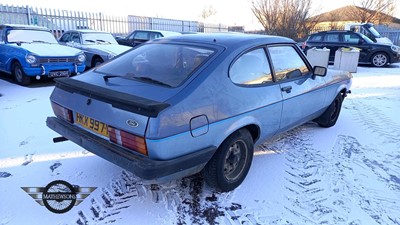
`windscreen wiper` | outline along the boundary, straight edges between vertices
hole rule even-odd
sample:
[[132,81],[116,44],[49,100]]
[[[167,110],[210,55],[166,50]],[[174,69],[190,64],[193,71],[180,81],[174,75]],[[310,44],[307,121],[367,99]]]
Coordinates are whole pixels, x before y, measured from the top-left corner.
[[149,77],[132,77],[135,79],[146,81],[147,81],[158,84],[169,87],[173,87],[172,86],[168,84],[158,80],[153,79]]
[[122,76],[114,75],[106,75],[104,76],[103,77],[104,81],[107,82],[108,82],[109,78],[121,77]]
[[96,39],[96,41],[104,43],[108,43],[111,44],[111,42],[99,39]]

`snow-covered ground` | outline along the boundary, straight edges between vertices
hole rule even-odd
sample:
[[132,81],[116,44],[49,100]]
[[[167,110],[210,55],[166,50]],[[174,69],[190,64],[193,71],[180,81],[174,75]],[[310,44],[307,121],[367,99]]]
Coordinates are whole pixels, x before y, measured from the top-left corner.
[[[346,224],[351,225],[400,224],[400,63],[384,68],[360,67],[354,75],[352,93],[345,99],[340,117],[335,127],[324,129],[311,122],[290,131],[258,147],[248,176],[240,187],[229,193],[218,193],[206,186],[199,175],[160,185],[143,183],[130,173],[90,153],[70,142],[53,143],[52,138],[58,135],[46,127],[45,120],[52,112],[49,102],[49,96],[53,88],[53,82],[38,82],[28,88],[16,85],[1,73],[0,87],[0,225],[11,224],[161,224]],[[63,214],[52,213],[32,199],[21,187],[43,187],[55,180],[63,180],[81,187],[98,187],[82,203]]]

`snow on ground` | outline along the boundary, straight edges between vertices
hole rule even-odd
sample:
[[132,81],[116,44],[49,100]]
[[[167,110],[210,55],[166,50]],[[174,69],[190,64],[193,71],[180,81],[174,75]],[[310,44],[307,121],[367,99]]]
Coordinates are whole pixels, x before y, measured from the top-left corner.
[[[52,143],[52,138],[58,135],[46,127],[45,120],[52,112],[49,102],[49,96],[53,88],[53,82],[37,82],[28,88],[16,85],[2,73],[0,83],[0,225],[17,224],[190,224],[346,224],[350,225],[367,224],[400,224],[400,94],[400,63],[384,68],[360,67],[354,75],[352,93],[345,99],[340,117],[335,127],[324,129],[313,123],[308,123],[275,138],[258,147],[248,176],[240,187],[229,193],[218,193],[207,187],[199,175],[159,185],[144,183],[130,173],[90,153],[70,142]],[[43,187],[55,180],[63,180],[81,187],[98,187],[80,204],[65,214],[56,214],[39,205],[20,187]]]

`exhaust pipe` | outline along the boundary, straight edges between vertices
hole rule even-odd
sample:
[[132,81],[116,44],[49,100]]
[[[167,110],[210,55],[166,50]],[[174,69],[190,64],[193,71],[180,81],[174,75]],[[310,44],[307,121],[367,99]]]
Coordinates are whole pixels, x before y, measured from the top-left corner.
[[53,138],[53,143],[64,142],[62,141],[67,141],[68,139],[62,136],[61,137],[57,137]]

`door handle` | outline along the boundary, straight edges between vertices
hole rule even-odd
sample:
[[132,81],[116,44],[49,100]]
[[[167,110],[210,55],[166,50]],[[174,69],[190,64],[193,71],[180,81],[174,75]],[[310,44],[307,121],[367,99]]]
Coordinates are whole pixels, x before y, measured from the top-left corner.
[[282,87],[281,90],[282,92],[291,93],[292,87],[293,86],[284,86],[286,87]]

